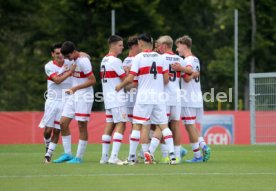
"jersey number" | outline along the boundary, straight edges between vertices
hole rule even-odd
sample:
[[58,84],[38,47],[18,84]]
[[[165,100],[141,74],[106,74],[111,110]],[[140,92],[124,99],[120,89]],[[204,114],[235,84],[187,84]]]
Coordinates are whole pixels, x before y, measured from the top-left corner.
[[[200,81],[200,77],[199,76],[195,78],[195,82],[198,83]],[[198,72],[200,72],[199,67],[197,65],[196,70]]]
[[154,75],[154,79],[157,79],[157,74],[158,72],[157,71],[156,62],[153,62],[151,67],[150,70],[150,74],[153,74]]
[[105,65],[102,65],[103,73],[102,77],[103,83],[106,83],[107,81],[107,79],[105,79],[106,74],[106,70]]
[[176,71],[172,70],[171,65],[169,65],[169,73],[173,75],[174,76],[170,76],[169,79],[171,81],[175,81],[176,79]]

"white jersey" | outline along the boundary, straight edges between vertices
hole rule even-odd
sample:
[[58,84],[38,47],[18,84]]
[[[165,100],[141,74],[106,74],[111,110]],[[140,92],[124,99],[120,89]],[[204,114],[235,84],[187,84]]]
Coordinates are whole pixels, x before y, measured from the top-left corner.
[[[182,107],[186,107],[201,108],[203,107],[203,101],[201,87],[200,83],[200,79],[199,77],[195,79],[193,79],[187,83],[182,78],[181,83],[181,103]],[[193,68],[191,70],[200,72],[200,64],[198,58],[194,56],[189,56],[184,59],[185,66],[189,66]],[[188,74],[183,74],[186,75]]]
[[121,78],[125,76],[126,76],[125,72],[123,68],[122,61],[119,59],[109,54],[102,59],[101,66],[101,76],[102,86],[104,98],[105,109],[109,109],[122,106],[126,106],[127,98],[126,100],[126,95],[123,89],[118,92],[115,89],[116,86],[121,83]]
[[[79,57],[75,60],[74,61],[76,65],[76,68],[73,74],[72,86],[76,86],[81,84],[87,81],[87,77],[93,73],[92,70],[92,66],[90,60],[86,57]],[[80,95],[84,95],[89,94],[93,95],[93,87],[91,86],[78,90],[73,94],[77,96]]]
[[183,65],[184,67],[184,60],[179,56],[171,52],[167,52],[162,55],[165,65],[169,68],[169,83],[166,85],[165,85],[166,101],[166,105],[169,106],[174,106],[179,105],[181,104],[180,95],[180,82],[181,72],[177,72],[175,71],[171,68],[171,64],[176,63],[180,63],[182,67]]
[[168,72],[168,68],[164,63],[164,62],[162,58],[158,53],[151,51],[144,51],[135,56],[133,60],[131,69],[130,74],[137,75],[138,77],[138,92],[136,101],[135,105],[138,104],[165,104],[164,99],[164,88],[163,73]]
[[[136,101],[137,89],[136,91],[133,87],[132,90],[128,92],[127,93],[128,100],[127,103],[127,107],[134,107],[135,101]],[[123,67],[128,67],[130,69],[132,65],[132,62],[134,58],[134,56],[129,56],[125,58],[123,62]],[[138,82],[137,77],[135,77],[134,80],[134,82]]]
[[60,66],[55,62],[57,61],[49,61],[45,66],[45,72],[47,76],[47,99],[56,100],[62,100],[62,96],[66,95],[65,94],[65,90],[71,88],[72,86],[72,77],[69,77],[59,84],[57,84],[51,79],[55,76],[62,76],[66,71],[70,70],[70,69],[72,62],[66,59],[65,58],[64,63],[62,66]]

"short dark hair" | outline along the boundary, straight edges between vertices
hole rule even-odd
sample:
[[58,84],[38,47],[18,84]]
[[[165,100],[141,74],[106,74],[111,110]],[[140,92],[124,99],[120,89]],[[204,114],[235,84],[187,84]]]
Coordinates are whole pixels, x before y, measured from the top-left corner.
[[54,43],[51,47],[51,52],[54,52],[56,50],[54,49],[61,48],[62,47],[62,43],[60,42],[56,42],[58,43]]
[[123,38],[117,35],[111,35],[108,39],[108,43],[109,45],[115,42],[122,41],[123,41]]
[[149,33],[143,33],[138,36],[138,40],[141,40],[145,42],[153,44],[153,39]]
[[128,44],[128,48],[130,48],[135,45],[138,45],[138,36],[136,35],[132,36],[131,35],[128,39],[127,46]]
[[61,49],[61,53],[64,55],[67,55],[71,53],[76,50],[75,44],[73,42],[69,41],[65,41],[62,45]]

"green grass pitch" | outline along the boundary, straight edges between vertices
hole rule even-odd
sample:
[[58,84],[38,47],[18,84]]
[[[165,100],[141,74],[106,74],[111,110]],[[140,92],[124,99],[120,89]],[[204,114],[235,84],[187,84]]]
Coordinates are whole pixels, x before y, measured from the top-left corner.
[[[0,145],[0,191],[47,191],[51,190],[58,191],[114,191],[185,191],[210,190],[210,191],[265,190],[276,191],[276,146],[219,146],[211,146],[212,150],[211,160],[206,163],[190,164],[185,163],[178,165],[166,165],[162,164],[150,165],[139,164],[131,166],[100,165],[99,162],[101,154],[101,145],[88,145],[83,164],[78,165],[62,164],[49,164],[47,165],[43,163],[44,145]],[[122,159],[126,158],[128,151],[128,145],[123,145],[120,154]],[[56,158],[62,151],[62,146],[59,145],[53,158]],[[156,159],[160,158],[160,149],[157,150]],[[186,159],[193,157],[190,151]],[[76,145],[73,145],[73,151],[76,151]],[[190,150],[190,145],[185,147]]]

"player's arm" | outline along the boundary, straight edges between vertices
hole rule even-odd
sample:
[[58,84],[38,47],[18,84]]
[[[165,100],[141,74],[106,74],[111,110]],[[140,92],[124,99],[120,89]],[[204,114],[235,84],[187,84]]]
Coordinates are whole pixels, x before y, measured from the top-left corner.
[[133,82],[127,85],[126,84],[125,91],[125,92],[129,91],[133,88],[137,88],[138,86],[138,80],[133,80]]
[[93,86],[96,84],[96,79],[93,73],[91,72],[92,73],[87,76],[87,81],[86,81],[83,83],[76,86],[69,88],[71,89],[66,90],[66,93],[72,94],[74,93],[78,90],[83,89],[88,87]]
[[116,92],[117,91],[121,91],[120,90],[125,87],[129,84],[133,82],[135,75],[130,73],[122,82],[115,87]]
[[168,72],[167,72],[163,73],[164,86],[165,84],[166,86],[169,82],[169,76]]
[[90,61],[91,59],[91,57],[88,53],[84,52],[79,52],[81,58],[82,57],[87,57]]
[[183,66],[179,63],[175,63],[171,64],[172,69],[176,71],[180,71],[185,73],[188,74],[192,74],[193,73],[192,68],[190,65],[186,66]]
[[191,74],[190,75],[185,73],[183,77],[184,81],[188,83],[189,82],[193,79],[198,78],[200,75],[200,73],[196,71]]
[[71,76],[74,71],[76,67],[76,64],[72,64],[69,71],[67,71],[60,76],[56,75],[52,76],[51,79],[53,81],[57,84],[60,84],[61,83],[66,79]]

